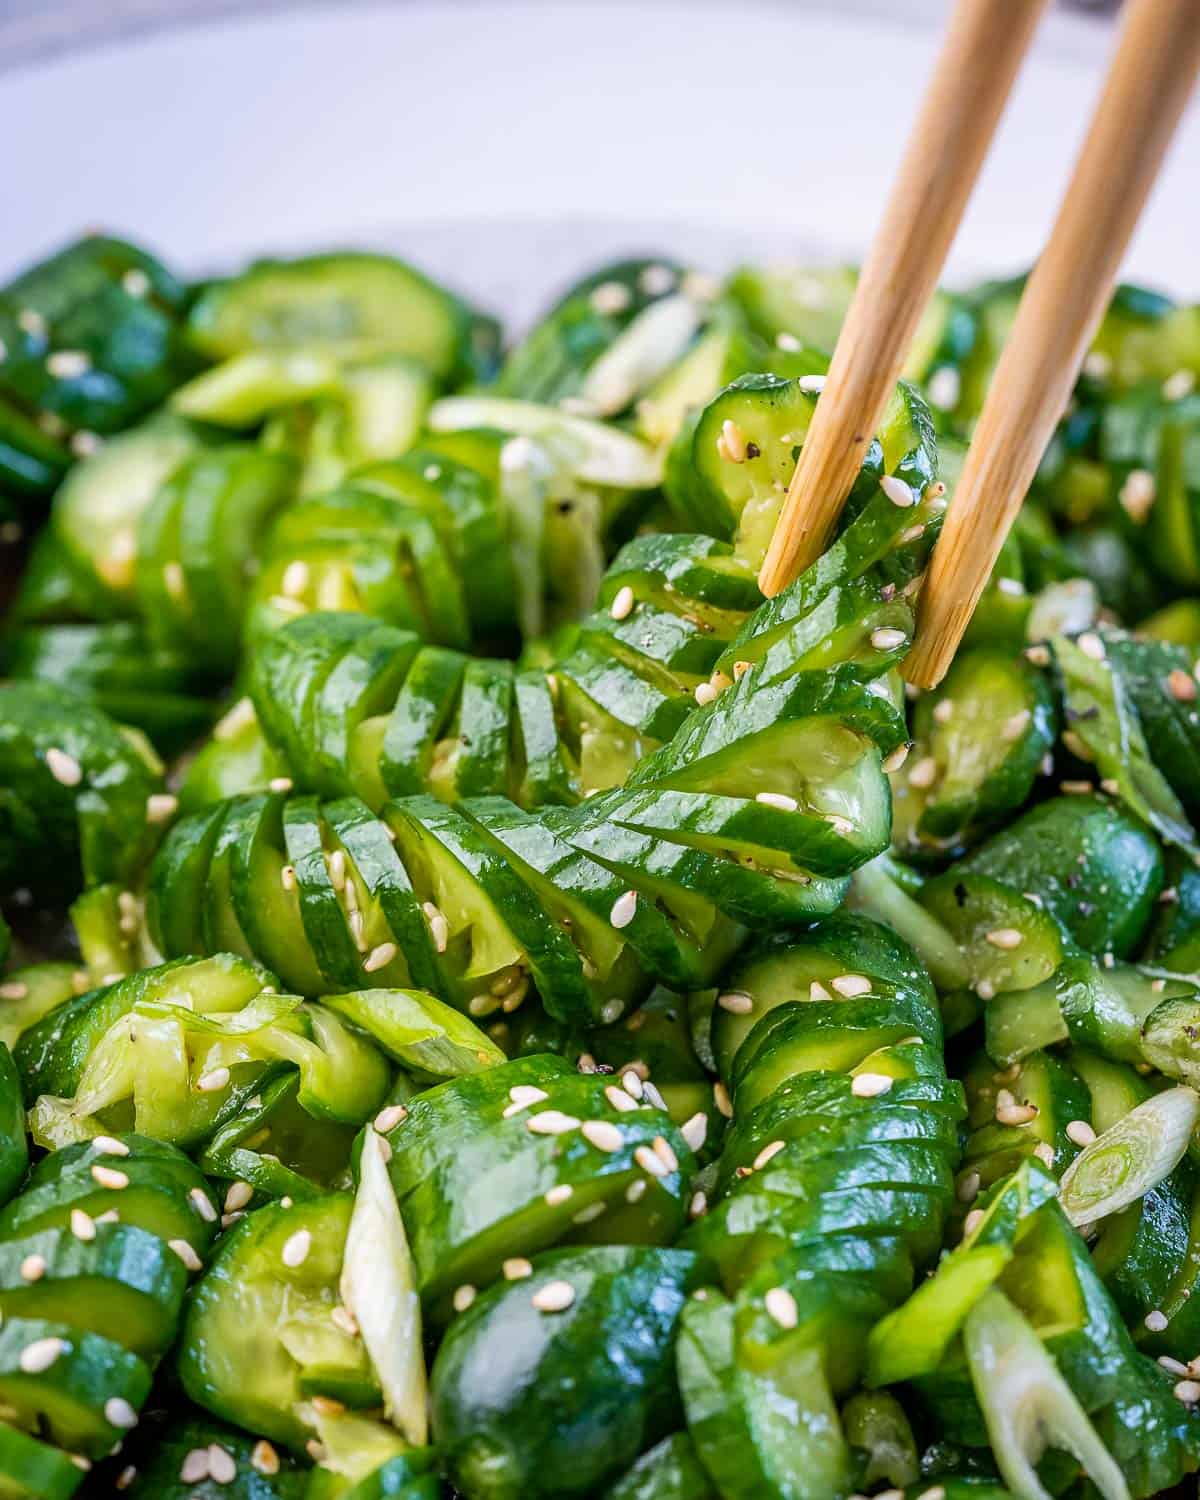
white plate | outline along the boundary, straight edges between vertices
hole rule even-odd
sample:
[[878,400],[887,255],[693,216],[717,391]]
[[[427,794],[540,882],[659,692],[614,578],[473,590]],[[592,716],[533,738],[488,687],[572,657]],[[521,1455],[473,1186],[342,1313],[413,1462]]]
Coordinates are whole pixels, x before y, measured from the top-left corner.
[[[655,245],[718,266],[740,255],[856,255],[868,241],[936,41],[940,0],[909,0],[919,14],[900,23],[881,0],[874,15],[817,5],[738,3],[414,3],[384,7],[343,5],[183,25],[27,65],[5,76],[0,91],[0,139],[8,143],[0,276],[93,224],[147,241],[173,264],[195,273],[231,264],[254,252],[344,244],[383,244],[410,254],[486,298],[526,308],[530,297],[607,252]],[[1046,22],[955,250],[952,277],[1007,271],[1029,264],[1045,234],[1096,90],[1110,34],[1097,23],[1054,15]],[[1200,114],[1192,109],[1129,259],[1130,273],[1190,296],[1200,292],[1195,249],[1200,237]]]

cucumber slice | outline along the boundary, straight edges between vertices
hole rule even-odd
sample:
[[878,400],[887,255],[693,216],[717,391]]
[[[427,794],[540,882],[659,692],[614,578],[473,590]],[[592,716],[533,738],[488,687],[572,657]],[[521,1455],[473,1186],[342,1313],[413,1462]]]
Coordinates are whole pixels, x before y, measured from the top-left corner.
[[0,1425],[0,1494],[7,1500],[59,1500],[70,1500],[83,1480],[83,1470],[69,1455],[7,1424]]
[[28,1151],[21,1083],[8,1046],[0,1041],[0,1203],[8,1201],[24,1177],[28,1163]]

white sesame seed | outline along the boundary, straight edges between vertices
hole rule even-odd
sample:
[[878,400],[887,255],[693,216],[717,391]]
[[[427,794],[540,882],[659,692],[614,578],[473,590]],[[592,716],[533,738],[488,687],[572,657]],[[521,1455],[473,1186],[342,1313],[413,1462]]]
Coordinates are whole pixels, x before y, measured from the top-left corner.
[[116,1156],[124,1158],[130,1156],[130,1149],[128,1145],[115,1137],[104,1135],[100,1135],[93,1138],[90,1144],[95,1151],[100,1154]]
[[785,1288],[776,1286],[768,1290],[764,1297],[764,1307],[767,1313],[778,1326],[786,1330],[794,1329],[798,1323],[798,1308],[794,1296]]
[[530,1116],[526,1121],[526,1128],[532,1133],[540,1135],[556,1135],[566,1133],[579,1128],[582,1122],[576,1117],[555,1109],[549,1109]]
[[703,1147],[707,1138],[708,1124],[708,1116],[702,1111],[698,1111],[686,1120],[679,1129],[686,1143],[693,1152],[699,1152]]
[[1186,1377],[1190,1372],[1187,1364],[1170,1356],[1163,1355],[1157,1358],[1157,1364],[1166,1371],[1177,1376]]
[[0,985],[0,999],[9,1000],[20,1000],[26,998],[28,994],[28,985],[20,981],[8,981]]
[[398,950],[397,945],[392,942],[385,942],[372,949],[363,962],[362,966],[365,972],[372,973],[388,965],[396,958]]
[[627,1202],[634,1205],[644,1196],[647,1184],[645,1178],[637,1178],[629,1184],[624,1195]]
[[293,782],[292,778],[284,776],[278,776],[271,779],[268,783],[268,789],[273,793],[289,793],[293,788]]
[[[237,1475],[237,1465],[231,1454],[219,1444],[213,1443],[208,1446],[209,1476],[216,1484],[224,1485],[232,1483]],[[320,1398],[314,1398],[314,1403]]]
[[294,1269],[300,1267],[307,1258],[312,1246],[312,1233],[307,1229],[301,1229],[292,1234],[284,1244],[281,1254],[283,1265]]
[[373,1126],[376,1132],[382,1135],[388,1134],[406,1119],[408,1115],[408,1109],[401,1103],[395,1103],[381,1109],[374,1119]]
[[909,755],[910,746],[906,743],[900,745],[883,760],[882,767],[886,773],[892,773],[899,770],[903,766]]
[[1173,1393],[1177,1399],[1186,1404],[1190,1405],[1200,1402],[1200,1382],[1190,1379],[1180,1381],[1173,1387]]
[[611,315],[625,311],[631,304],[632,294],[624,284],[614,281],[609,281],[600,284],[593,289],[589,298],[590,305],[597,313]]
[[782,1140],[773,1140],[763,1147],[754,1158],[752,1166],[755,1171],[761,1170],[780,1152],[785,1149],[786,1142]]
[[1178,401],[1186,398],[1195,389],[1195,377],[1191,370],[1181,369],[1175,372],[1165,380],[1162,386],[1162,394],[1167,401]]
[[1008,1089],[1000,1089],[997,1094],[995,1108],[995,1115],[998,1122],[1005,1125],[1021,1126],[1032,1122],[1038,1115],[1038,1107],[1028,1102],[1017,1102],[1013,1094]]
[[94,1163],[90,1170],[92,1177],[100,1187],[112,1190],[121,1190],[128,1187],[130,1179],[126,1173],[99,1163]]
[[918,760],[911,769],[908,776],[909,785],[920,789],[926,789],[932,785],[937,775],[937,761],[931,756],[925,756]]
[[817,1002],[831,1002],[833,997],[829,990],[819,981],[814,979],[809,984],[809,1000]]
[[725,1084],[719,1080],[713,1084],[713,1092],[714,1102],[720,1114],[727,1119],[732,1118],[733,1114],[732,1104],[728,1090]]
[[168,1240],[168,1246],[178,1257],[189,1271],[199,1271],[202,1267],[202,1262],[190,1242],[181,1238]]
[[186,1484],[196,1484],[210,1477],[209,1470],[209,1452],[207,1448],[196,1448],[188,1452],[183,1461],[180,1471],[180,1480]]
[[978,1227],[983,1221],[985,1215],[983,1209],[972,1209],[965,1217],[963,1225],[964,1237],[968,1237],[973,1234]]
[[879,487],[889,500],[895,505],[902,508],[912,507],[916,502],[916,496],[910,486],[897,476],[884,474],[879,481]]
[[757,804],[790,813],[798,810],[799,804],[797,799],[786,794],[767,791],[756,793],[755,800]]
[[117,1491],[122,1492],[128,1489],[137,1477],[137,1470],[135,1465],[127,1465],[118,1475],[114,1482],[114,1487]]
[[1085,795],[1093,791],[1093,784],[1086,780],[1063,780],[1059,785],[1060,792],[1065,795]]
[[28,1254],[22,1261],[20,1265],[20,1275],[23,1280],[30,1283],[38,1281],[45,1275],[47,1264],[43,1256],[39,1254]]
[[550,1313],[565,1311],[574,1303],[576,1294],[570,1283],[562,1280],[550,1282],[535,1290],[531,1298],[532,1305],[539,1311]]
[[441,954],[446,951],[449,939],[449,923],[443,912],[432,902],[427,901],[422,904],[422,911],[425,916],[433,938],[436,951]]
[[931,404],[943,411],[948,411],[957,406],[961,391],[961,376],[953,366],[942,366],[933,373],[927,383],[927,394]]
[[251,1466],[259,1473],[265,1476],[272,1476],[278,1473],[280,1468],[280,1461],[277,1451],[267,1440],[259,1440],[255,1445],[251,1453],[250,1460]]
[[653,1148],[641,1144],[634,1152],[635,1160],[642,1169],[653,1176],[660,1177],[667,1176],[669,1169]]
[[46,1337],[32,1342],[23,1348],[19,1357],[19,1365],[22,1371],[28,1374],[39,1374],[49,1369],[70,1346],[60,1337]]
[[607,1211],[607,1204],[603,1201],[598,1201],[590,1204],[572,1216],[572,1222],[579,1226],[585,1226],[601,1217]]
[[91,367],[91,360],[85,352],[74,350],[59,350],[47,355],[45,362],[47,372],[55,378],[68,379],[77,378],[87,373]]
[[617,621],[623,620],[629,616],[634,607],[635,599],[632,587],[626,584],[619,589],[612,603],[610,610],[611,618]]
[[987,932],[986,941],[991,945],[999,949],[1009,951],[1014,950],[1022,945],[1024,938],[1023,934],[1015,928],[1000,928]]
[[822,374],[807,374],[799,377],[797,384],[799,389],[803,394],[818,395],[822,392],[827,382],[827,377]]
[[1156,499],[1156,482],[1154,476],[1147,470],[1139,468],[1131,471],[1119,489],[1118,499],[1122,507],[1133,522],[1140,525],[1145,523]]
[[105,1418],[112,1427],[124,1430],[129,1430],[136,1426],[138,1421],[137,1413],[132,1406],[126,1399],[119,1397],[111,1397],[105,1402],[104,1409]]
[[891,1075],[866,1072],[854,1076],[851,1085],[851,1091],[856,1097],[865,1098],[872,1098],[890,1091],[895,1081]]
[[83,773],[81,765],[74,757],[57,747],[50,747],[45,752],[45,762],[55,780],[65,786],[76,786],[81,782]]
[[777,348],[784,352],[792,353],[797,352],[803,347],[801,340],[789,332],[781,331],[775,335],[775,344]]
[[932,716],[935,722],[943,725],[949,722],[953,715],[954,709],[953,699],[943,699],[938,702],[933,710]]
[[[327,858],[328,869],[331,882],[335,890],[341,892],[346,890],[347,872],[347,864],[345,852],[340,848],[334,850]],[[355,889],[354,900],[357,900],[357,893]]]
[[704,707],[716,700],[718,694],[717,689],[709,682],[700,682],[695,688],[693,692],[694,699],[699,706]]
[[1032,715],[1030,709],[1023,709],[1009,717],[1004,723],[1001,731],[1002,739],[1007,742],[1015,741],[1023,734],[1031,721]]
[[[623,1072],[621,1078],[621,1087],[636,1100],[641,1100],[644,1093],[644,1080],[642,1074],[633,1067],[628,1067]],[[641,1064],[643,1070],[645,1065]]]
[[1034,1146],[1033,1155],[1048,1168],[1053,1168],[1054,1162],[1054,1148],[1047,1142],[1041,1142]]
[[1161,1310],[1155,1309],[1146,1315],[1144,1321],[1145,1327],[1152,1332],[1162,1332],[1168,1327],[1168,1319]]
[[1048,647],[1042,644],[1036,644],[1027,648],[1024,653],[1026,659],[1033,665],[1040,667],[1046,667],[1050,665],[1051,657]]
[[619,930],[629,925],[636,915],[637,901],[637,893],[633,890],[627,890],[615,900],[611,909],[609,920],[612,927]]
[[613,1108],[623,1112],[638,1109],[638,1101],[618,1085],[610,1084],[605,1087],[604,1092],[606,1099]]
[[456,1288],[452,1300],[452,1304],[455,1311],[460,1313],[466,1311],[476,1299],[477,1291],[473,1285],[463,1284]]
[[236,1213],[247,1208],[253,1197],[254,1189],[250,1183],[243,1181],[235,1181],[229,1186],[224,1201],[224,1209],[226,1213]]
[[297,875],[294,866],[286,864],[281,867],[280,874],[280,882],[283,889],[290,892],[297,889]]
[[350,1337],[356,1337],[360,1334],[357,1321],[346,1306],[339,1304],[331,1308],[330,1317],[335,1326]]
[[1065,1132],[1071,1142],[1081,1147],[1087,1146],[1096,1139],[1096,1132],[1088,1122],[1078,1119],[1068,1122]]
[[870,641],[873,648],[880,651],[890,651],[896,649],[905,644],[907,637],[904,631],[890,627],[879,627],[871,632]]
[[610,1153],[619,1150],[623,1144],[624,1138],[619,1127],[612,1122],[602,1121],[585,1121],[581,1127],[581,1133],[585,1139],[599,1150]]
[[743,1015],[750,1014],[754,1008],[754,1002],[751,996],[743,992],[730,992],[718,996],[717,1005],[724,1010],[732,1014]]
[[1101,661],[1105,659],[1105,649],[1102,639],[1094,632],[1089,631],[1080,635],[1077,640],[1077,645],[1084,655],[1095,661]]
[[218,1215],[215,1207],[205,1190],[199,1187],[194,1187],[188,1192],[188,1197],[193,1207],[202,1220],[211,1223],[216,1222]]
[[676,1154],[670,1144],[663,1136],[659,1135],[653,1140],[653,1149],[669,1174],[678,1170],[679,1164]]
[[871,980],[865,976],[853,974],[847,974],[834,977],[831,981],[832,989],[845,998],[857,998],[870,992],[872,988]]
[[69,1218],[70,1229],[73,1236],[83,1242],[92,1242],[96,1236],[95,1222],[84,1210],[76,1208],[71,1211]]
[[745,463],[747,456],[747,445],[745,435],[738,423],[731,419],[725,419],[722,425],[721,436],[725,451],[722,456],[737,464]]
[[501,1269],[506,1280],[518,1280],[525,1279],[531,1275],[533,1270],[532,1264],[528,1259],[521,1257],[514,1257],[505,1260]]
[[547,1092],[535,1086],[529,1085],[513,1085],[508,1092],[511,1103],[519,1109],[524,1109],[546,1100],[549,1096]]
[[220,1091],[228,1087],[231,1081],[231,1072],[229,1067],[222,1066],[205,1073],[197,1081],[196,1088],[202,1092],[215,1092]]

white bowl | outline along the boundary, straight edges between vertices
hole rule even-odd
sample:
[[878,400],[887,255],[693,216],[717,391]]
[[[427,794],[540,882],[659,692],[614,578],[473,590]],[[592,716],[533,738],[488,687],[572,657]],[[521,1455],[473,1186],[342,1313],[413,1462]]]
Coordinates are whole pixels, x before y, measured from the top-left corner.
[[[947,8],[937,0],[910,0],[903,22],[881,0],[855,8],[743,0],[738,6],[692,2],[412,3],[384,6],[350,4],[184,23],[29,63],[5,75],[0,93],[0,138],[9,143],[0,276],[92,225],[144,240],[176,266],[195,273],[235,263],[255,252],[366,244],[393,247],[518,316],[579,267],[615,251],[656,246],[719,267],[740,256],[857,256],[869,240]],[[1025,267],[1043,242],[1097,88],[1112,32],[1105,25],[1059,14],[1046,20],[953,254],[952,279]],[[1200,113],[1191,110],[1129,258],[1128,273],[1193,298],[1200,292]]]

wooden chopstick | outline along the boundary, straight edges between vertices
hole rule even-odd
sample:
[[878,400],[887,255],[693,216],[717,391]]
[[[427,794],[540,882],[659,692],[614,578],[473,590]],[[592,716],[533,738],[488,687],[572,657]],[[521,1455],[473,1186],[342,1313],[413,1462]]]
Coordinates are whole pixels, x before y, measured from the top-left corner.
[[878,230],[837,343],[830,368],[760,574],[759,585],[767,596],[778,593],[821,552],[861,466],[862,459],[897,380],[916,329],[934,289],[1013,82],[1047,0],[959,0]]
[[914,647],[902,670],[916,686],[933,687],[944,676],[1056,425],[1067,404],[1079,368],[1104,313],[1123,254],[1200,69],[1200,0],[1132,0],[1108,76],[1050,239],[1027,284],[1009,339],[999,361],[921,595]]

